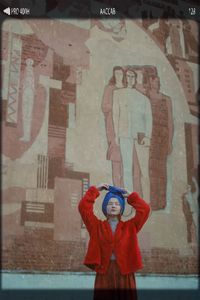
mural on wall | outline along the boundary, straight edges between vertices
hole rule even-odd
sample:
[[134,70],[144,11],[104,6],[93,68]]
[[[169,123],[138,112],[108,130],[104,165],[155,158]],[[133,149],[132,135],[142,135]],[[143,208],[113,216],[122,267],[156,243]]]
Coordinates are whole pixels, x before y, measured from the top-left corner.
[[105,124],[108,144],[107,159],[112,161],[112,171],[113,183],[118,186],[124,186],[130,190],[134,190],[140,193],[146,200],[150,199],[152,209],[157,209],[164,208],[166,204],[167,170],[167,157],[172,151],[173,127],[173,116],[171,99],[160,92],[160,81],[155,67],[146,66],[140,67],[133,66],[123,67],[117,66],[113,68],[113,75],[105,89],[102,104],[102,108],[105,118]]
[[152,34],[158,42],[163,49],[167,56],[172,55],[184,59],[197,62],[198,54],[198,38],[196,34],[192,30],[192,26],[197,26],[193,21],[185,19],[179,20],[181,19],[166,19],[161,19],[154,22],[147,28]]
[[[5,247],[20,240],[26,250],[26,238],[38,238],[46,241],[65,241],[68,248],[75,242],[77,248],[83,249],[80,236],[80,220],[76,207],[79,200],[88,188],[89,176],[88,172],[77,172],[73,170],[73,165],[65,160],[66,142],[67,138],[66,129],[75,126],[76,85],[81,83],[81,66],[64,62],[64,57],[56,53],[55,48],[50,47],[48,43],[44,43],[37,37],[37,21],[30,23],[34,30],[27,24],[25,29],[27,33],[23,35],[19,34],[21,23],[6,23],[4,32],[3,48],[7,49],[3,58],[5,72],[3,88],[3,120],[2,124],[3,136],[3,166],[5,179],[3,193],[3,226],[4,230],[3,235]],[[23,253],[17,253],[16,261],[8,261],[9,268],[30,268],[22,259]],[[73,254],[69,257],[65,253],[66,261],[63,266],[65,270],[69,260],[70,269],[73,265]],[[32,268],[45,268],[41,252],[40,262],[33,264]],[[72,221],[65,222],[68,214],[78,220],[74,225]],[[57,261],[52,268],[59,269]],[[14,234],[15,240],[9,237]]]
[[199,153],[198,140],[198,126],[193,124],[185,123],[185,138],[187,153],[187,180],[188,184],[182,198],[183,200],[183,209],[185,217],[187,221],[187,225],[188,241],[190,243],[198,243],[199,233],[199,221],[198,217],[199,207],[198,199],[199,195],[198,176],[199,169],[198,168],[198,157]]
[[[183,40],[196,36],[196,27],[191,25],[191,33],[181,33],[173,23],[169,30],[161,28],[166,34],[165,40],[160,38],[159,26],[156,22],[152,22],[153,29],[139,21],[121,19],[110,21],[80,20],[50,20],[12,20],[4,22],[2,29],[2,157],[2,189],[3,269],[61,271],[59,270],[89,270],[81,264],[88,241],[88,236],[77,209],[77,204],[89,186],[105,182],[136,191],[152,206],[152,214],[139,237],[141,247],[145,261],[144,273],[152,272],[189,274],[197,272],[198,210],[198,119],[199,115],[196,96],[198,92],[197,63],[195,59],[195,47],[182,53]],[[94,211],[97,216],[102,218],[100,197],[95,204]],[[128,219],[134,215],[134,211],[126,204],[124,220]]]
[[155,41],[166,55],[166,57],[172,65],[178,77],[182,84],[187,100],[190,110],[192,114],[199,117],[199,110],[197,98],[197,91],[195,85],[195,80],[192,68],[198,64],[198,27],[197,22],[185,18],[181,19],[173,19],[167,18],[165,19],[151,20],[153,24],[152,24],[146,28],[143,23],[142,25],[148,33]]
[[116,41],[119,42],[125,39],[126,37],[126,24],[124,19],[119,19],[115,18],[117,19],[103,20],[105,19],[93,19],[92,22],[92,27],[96,25],[98,28],[104,31],[109,33],[112,38]]

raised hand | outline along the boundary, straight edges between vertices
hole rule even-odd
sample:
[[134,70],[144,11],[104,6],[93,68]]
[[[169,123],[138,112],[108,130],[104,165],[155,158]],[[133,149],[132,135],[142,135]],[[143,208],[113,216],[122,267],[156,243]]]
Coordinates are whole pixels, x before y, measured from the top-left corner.
[[103,183],[99,185],[98,184],[97,188],[99,191],[106,190],[110,189],[109,188],[109,185],[107,183]]
[[128,198],[131,193],[131,192],[126,189],[122,189],[127,193],[123,194],[124,199],[125,198]]

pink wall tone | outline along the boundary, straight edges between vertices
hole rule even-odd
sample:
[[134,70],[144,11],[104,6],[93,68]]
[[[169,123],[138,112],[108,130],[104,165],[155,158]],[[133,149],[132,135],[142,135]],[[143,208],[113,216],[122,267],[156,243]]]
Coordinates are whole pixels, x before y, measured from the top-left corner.
[[[21,209],[19,206],[19,209],[15,212],[14,212],[9,215],[3,216],[2,225],[3,232],[2,237],[3,241],[7,236],[19,236],[24,234],[24,226],[21,226]],[[14,225],[15,223],[15,227]]]
[[42,20],[37,20],[36,22],[32,21],[26,21],[31,27],[34,32],[37,36],[37,37],[43,41],[43,43],[55,51],[59,55],[65,59],[69,65],[71,64],[73,65],[82,66],[87,69],[89,65],[89,51],[85,44],[86,41],[89,37],[90,32],[88,30],[77,27],[71,24],[69,24],[59,21],[58,22]]
[[26,197],[26,190],[24,188],[16,187],[11,187],[13,188],[4,189],[2,192],[2,199],[3,203],[22,203],[22,201],[24,201]]
[[77,210],[77,205],[81,197],[82,191],[82,182],[78,180],[66,178],[58,178],[58,176],[55,180],[55,194],[54,217],[54,225],[55,223],[54,232],[54,240],[61,241],[80,241],[80,229],[81,219],[79,214]]
[[21,224],[21,210],[22,202],[25,200],[26,196],[25,192],[26,193],[25,189],[21,188],[13,187],[14,188],[9,188],[2,191],[2,201],[1,205],[2,219],[2,236],[3,240],[10,235],[14,236],[23,235],[24,233],[24,228]]

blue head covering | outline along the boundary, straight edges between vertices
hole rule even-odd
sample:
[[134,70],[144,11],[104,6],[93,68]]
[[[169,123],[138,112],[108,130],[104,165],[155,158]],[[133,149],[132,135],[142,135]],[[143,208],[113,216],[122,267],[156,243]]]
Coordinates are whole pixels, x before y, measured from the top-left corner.
[[118,200],[121,207],[121,214],[123,214],[125,207],[125,201],[123,195],[124,194],[126,194],[126,191],[117,187],[113,186],[109,186],[109,191],[105,196],[102,203],[102,210],[105,216],[107,216],[107,205],[110,199],[112,198],[116,198]]

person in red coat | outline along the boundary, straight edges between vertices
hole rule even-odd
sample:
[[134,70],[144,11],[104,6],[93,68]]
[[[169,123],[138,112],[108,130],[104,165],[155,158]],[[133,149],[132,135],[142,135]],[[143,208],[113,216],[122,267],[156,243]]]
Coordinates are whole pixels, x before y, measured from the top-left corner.
[[[150,206],[135,192],[130,193],[127,190],[105,184],[103,184],[97,187],[91,186],[82,199],[79,204],[79,211],[89,233],[90,238],[86,255],[84,260],[84,264],[96,272],[94,291],[94,300],[122,300],[137,300],[136,284],[134,274],[137,270],[142,268],[142,261],[137,239],[137,233],[139,232],[149,216]],[[102,203],[102,210],[107,219],[103,221],[97,218],[93,212],[93,205],[103,189],[108,191]],[[125,198],[127,198],[127,203],[133,207],[136,212],[134,217],[127,221],[120,220],[125,207]]]

